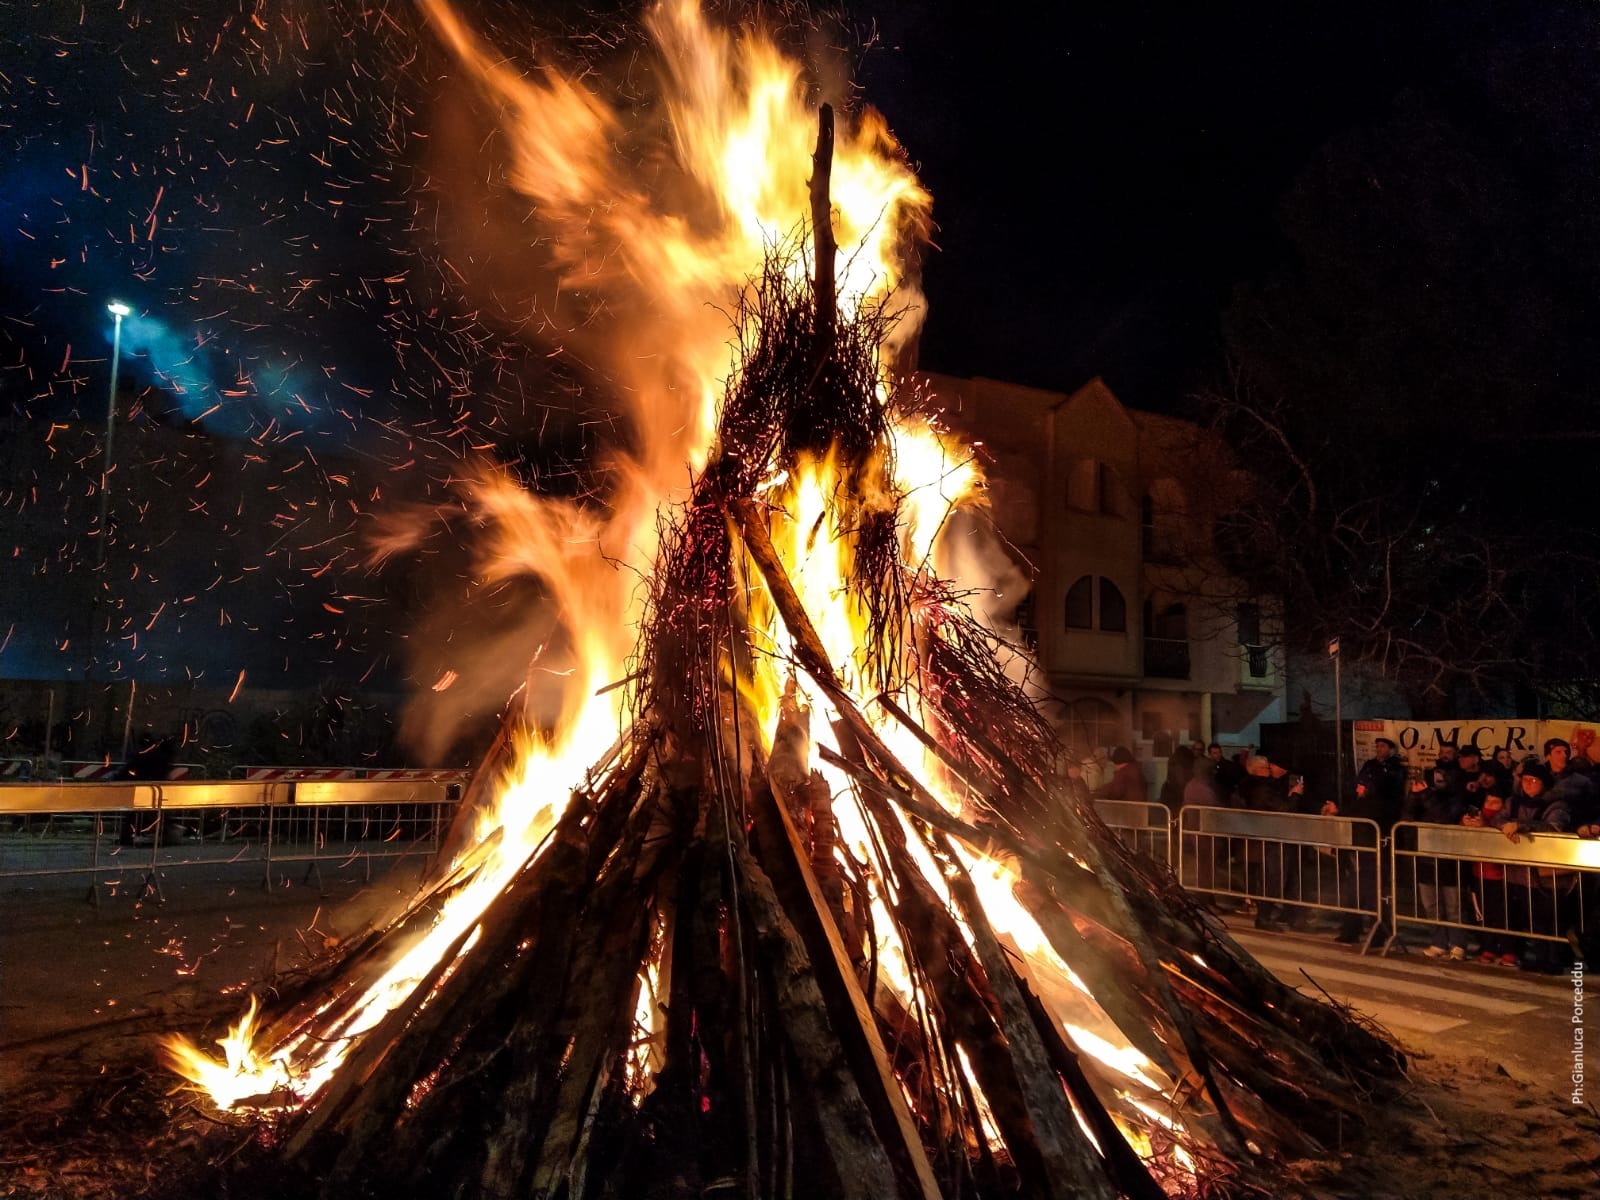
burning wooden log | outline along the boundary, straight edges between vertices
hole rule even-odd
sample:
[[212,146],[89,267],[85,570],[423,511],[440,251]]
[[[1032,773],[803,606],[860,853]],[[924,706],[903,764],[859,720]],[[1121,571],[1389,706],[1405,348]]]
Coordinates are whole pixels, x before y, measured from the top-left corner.
[[[1321,1118],[1393,1083],[1403,1063],[1391,1048],[1343,1016],[1277,984],[1159,869],[1129,854],[1097,818],[1051,788],[1046,728],[1026,695],[983,661],[986,634],[908,548],[907,494],[892,485],[896,414],[880,392],[881,312],[835,305],[827,184],[831,125],[825,113],[812,176],[817,268],[811,278],[775,260],[744,311],[743,363],[723,403],[718,452],[664,537],[641,641],[630,731],[550,820],[474,842],[465,815],[431,891],[388,929],[360,942],[275,1007],[256,1042],[278,1057],[291,1104],[276,1149],[321,1196],[654,1197],[1155,1197],[1225,1191],[1225,1170],[1264,1171],[1278,1154],[1306,1152]],[[487,803],[500,753],[472,790]]]

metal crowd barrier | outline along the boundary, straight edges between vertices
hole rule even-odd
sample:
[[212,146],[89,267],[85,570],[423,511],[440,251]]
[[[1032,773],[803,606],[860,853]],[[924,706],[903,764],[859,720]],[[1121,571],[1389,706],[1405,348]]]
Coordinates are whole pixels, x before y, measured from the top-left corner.
[[1379,826],[1372,820],[1335,816],[1266,812],[1207,806],[1184,806],[1179,813],[1178,873],[1181,884],[1188,890],[1263,903],[1290,905],[1354,916],[1380,917],[1384,890],[1379,885],[1381,855]]
[[1443,930],[1453,945],[1465,945],[1468,933],[1475,934],[1488,952],[1514,954],[1515,939],[1555,942],[1567,941],[1569,932],[1586,946],[1600,895],[1600,841],[1553,833],[1519,833],[1515,843],[1497,829],[1402,822],[1392,828],[1390,845],[1392,863],[1394,928],[1383,949],[1386,954],[1404,921]]
[[323,864],[359,862],[369,880],[373,861],[434,854],[464,790],[459,784],[432,780],[314,782],[137,782],[10,785],[0,788],[0,880],[66,875],[88,876],[90,897],[98,905],[103,887],[135,874],[142,895],[161,897],[161,875],[168,870],[216,870],[241,863],[261,864],[263,889],[274,887],[277,873],[289,864],[305,865],[305,880],[320,879]]
[[1172,865],[1172,813],[1168,807],[1160,803],[1120,800],[1096,799],[1093,804],[1102,821],[1132,848],[1168,865]]

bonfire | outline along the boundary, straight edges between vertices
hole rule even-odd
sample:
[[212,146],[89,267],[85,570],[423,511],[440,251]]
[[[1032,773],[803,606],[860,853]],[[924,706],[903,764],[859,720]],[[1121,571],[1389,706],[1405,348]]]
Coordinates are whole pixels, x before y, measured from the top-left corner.
[[677,165],[715,199],[721,222],[672,220],[607,162],[615,114],[566,76],[527,80],[505,66],[442,4],[429,8],[437,28],[509,121],[527,189],[545,215],[621,244],[615,264],[598,269],[575,242],[563,252],[652,297],[651,358],[672,384],[640,391],[639,441],[604,506],[536,496],[487,471],[462,496],[486,533],[485,577],[538,573],[559,605],[575,660],[557,727],[529,731],[513,706],[422,895],[388,924],[354,940],[234,1028],[218,1061],[180,1041],[172,1057],[221,1107],[260,1115],[287,1174],[323,1196],[1136,1197],[1242,1193],[1276,1161],[1324,1152],[1321,1134],[1392,1086],[1403,1063],[1388,1043],[1261,969],[1157,864],[1129,850],[1059,785],[1055,734],[1035,703],[1008,633],[967,603],[980,581],[955,577],[963,542],[982,535],[979,454],[944,431],[902,361],[918,317],[914,262],[928,231],[928,201],[881,122],[864,112],[840,120],[766,36],[713,29],[688,3],[653,12]]

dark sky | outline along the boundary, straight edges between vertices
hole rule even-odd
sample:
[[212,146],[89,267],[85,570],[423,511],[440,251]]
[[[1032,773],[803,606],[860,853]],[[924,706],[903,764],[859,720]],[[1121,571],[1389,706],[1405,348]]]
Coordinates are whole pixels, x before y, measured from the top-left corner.
[[[1584,5],[1459,3],[974,5],[947,0],[852,1],[838,43],[860,46],[859,96],[885,113],[934,196],[938,246],[927,258],[923,366],[1068,390],[1100,374],[1131,404],[1169,410],[1221,372],[1226,348],[1334,415],[1359,393],[1380,420],[1456,403],[1466,424],[1515,414],[1519,431],[1547,410],[1590,431],[1600,271],[1596,21]],[[436,489],[465,451],[581,454],[593,427],[569,417],[596,393],[579,374],[465,297],[461,279],[484,265],[452,262],[441,239],[441,109],[453,94],[447,62],[420,32],[413,5],[276,0],[238,6],[155,0],[76,6],[49,0],[0,0],[0,409],[32,428],[102,418],[111,295],[130,301],[123,401],[151,420],[256,447],[243,460],[264,478],[354,453],[363,469],[338,486],[370,506]],[[519,51],[544,27],[557,45],[594,46],[583,5],[493,3],[493,14]],[[302,589],[297,604],[328,613],[373,590],[352,566]],[[285,563],[353,533],[347,524],[281,539]],[[368,669],[373,647],[331,629],[326,638]],[[24,487],[5,494],[7,511],[42,502]],[[454,147],[456,170],[471,175],[472,147]]]
[[[0,387],[9,401],[35,399],[61,365],[103,352],[99,295],[115,289],[166,321],[141,333],[182,389],[185,413],[207,412],[233,377],[248,376],[251,397],[208,418],[224,432],[257,431],[272,419],[327,432],[371,416],[411,423],[457,416],[448,398],[490,371],[504,384],[506,338],[488,352],[428,239],[427,136],[443,86],[408,5],[320,5],[291,0],[260,5],[259,28],[246,12],[161,0],[82,10],[44,0],[0,0],[8,41],[0,53],[0,354]],[[851,3],[841,43],[860,43],[860,97],[884,110],[935,197],[938,246],[926,264],[931,311],[923,362],[936,370],[993,375],[1065,390],[1101,373],[1133,403],[1162,408],[1217,361],[1219,320],[1235,285],[1267,276],[1291,254],[1280,237],[1282,199],[1328,139],[1389,121],[1402,94],[1451,97],[1508,66],[1484,57],[1503,44],[1555,45],[1591,37],[1592,26],[1561,5],[1410,2],[1029,5],[995,10],[948,0]],[[587,21],[579,4],[496,4],[506,27],[546,25],[576,36]],[[176,352],[207,321],[198,356]],[[23,357],[33,358],[31,388],[15,377]],[[1538,75],[1531,59],[1509,67]]]
[[[1140,406],[1167,407],[1193,370],[1206,368],[1215,356],[1219,315],[1233,284],[1267,268],[1279,250],[1274,213],[1280,197],[1329,135],[1383,118],[1400,90],[1435,86],[1467,33],[1444,16],[1445,6],[1417,3],[1060,4],[1019,7],[1009,19],[945,0],[917,0],[887,7],[880,24],[885,50],[867,58],[865,95],[887,112],[936,197],[940,249],[927,265],[932,303],[924,353],[927,365],[959,373],[979,372],[1065,390],[1098,373]],[[1469,18],[1468,6],[1450,5],[1456,19]]]

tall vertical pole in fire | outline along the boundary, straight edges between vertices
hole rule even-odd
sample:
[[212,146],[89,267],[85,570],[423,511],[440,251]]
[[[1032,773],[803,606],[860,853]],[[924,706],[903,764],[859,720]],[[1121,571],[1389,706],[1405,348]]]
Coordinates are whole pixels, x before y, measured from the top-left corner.
[[1344,776],[1344,764],[1342,746],[1342,692],[1341,683],[1340,640],[1336,637],[1328,642],[1328,652],[1334,663],[1335,703],[1336,803],[1342,803],[1344,798],[1343,780]]

